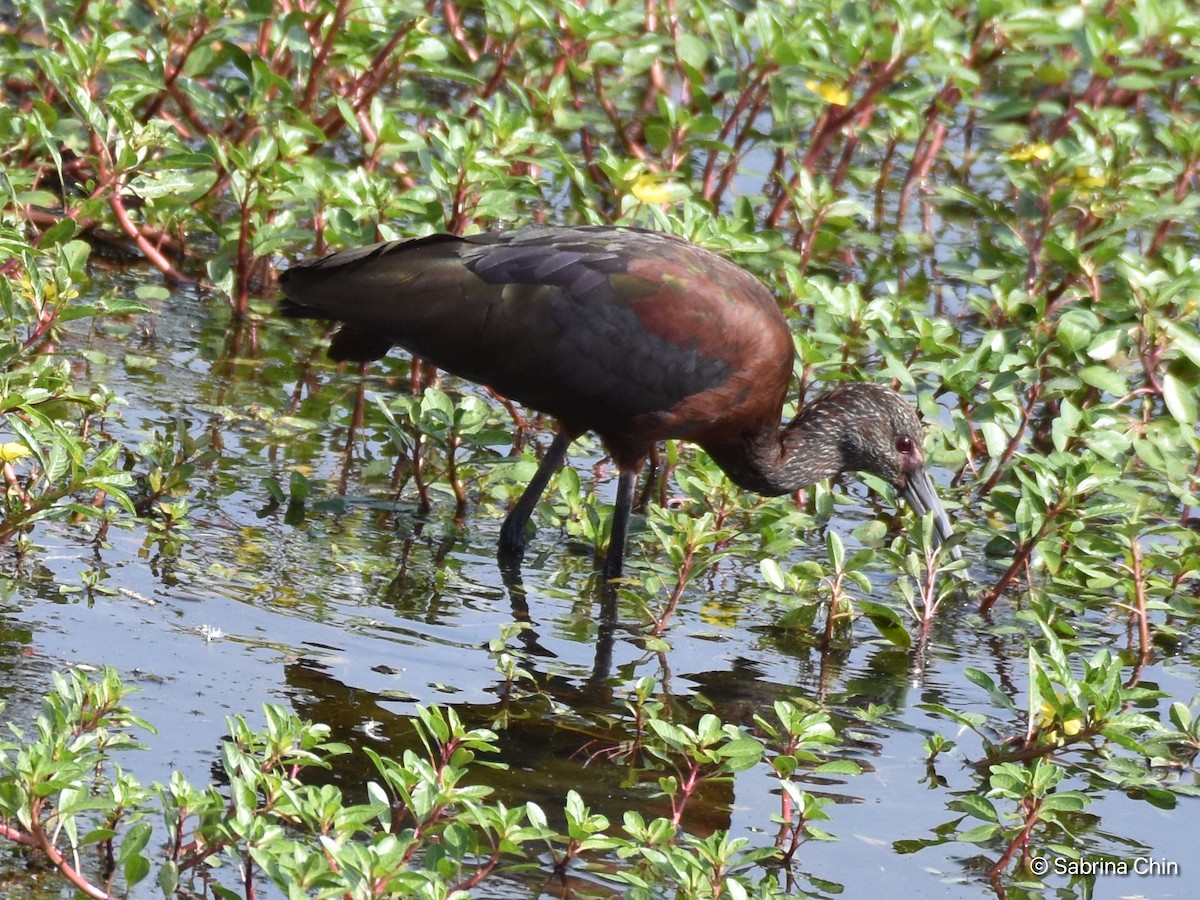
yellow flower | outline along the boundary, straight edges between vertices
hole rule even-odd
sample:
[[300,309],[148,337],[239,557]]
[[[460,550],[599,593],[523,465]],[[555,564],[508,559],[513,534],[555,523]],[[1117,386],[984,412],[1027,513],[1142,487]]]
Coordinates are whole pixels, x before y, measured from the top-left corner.
[[23,444],[16,441],[10,441],[0,445],[0,462],[9,463],[31,455],[30,450]]
[[1048,702],[1043,700],[1040,705],[1039,709],[1038,722],[1039,727],[1044,729],[1054,724],[1056,717],[1055,708]]
[[837,106],[845,106],[849,104],[851,97],[849,91],[845,88],[829,82],[809,78],[805,83],[806,88],[818,95],[829,104]]
[[1008,151],[1008,157],[1015,161],[1028,161],[1033,159],[1046,160],[1052,155],[1053,149],[1051,145],[1040,142],[1029,144],[1018,144]]
[[1103,173],[1098,175],[1092,173],[1088,167],[1085,166],[1075,167],[1071,180],[1074,185],[1081,188],[1101,188],[1107,186],[1108,182],[1107,176]]
[[1038,726],[1044,740],[1050,743],[1060,743],[1059,728],[1054,726],[1060,726],[1063,734],[1069,737],[1079,734],[1083,728],[1083,720],[1078,717],[1059,721],[1057,712],[1054,706],[1047,701],[1042,701],[1038,711]]
[[660,181],[651,174],[642,174],[632,184],[630,190],[633,196],[642,203],[651,204],[662,204],[672,202],[681,198],[681,194],[686,196],[686,189],[681,191],[681,185],[668,181]]

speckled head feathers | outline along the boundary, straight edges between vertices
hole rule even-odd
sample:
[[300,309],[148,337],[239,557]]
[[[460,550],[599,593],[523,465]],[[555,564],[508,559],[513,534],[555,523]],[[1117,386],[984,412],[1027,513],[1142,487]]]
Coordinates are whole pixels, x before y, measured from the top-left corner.
[[[869,472],[882,478],[892,485],[920,515],[932,511],[937,539],[945,542],[952,534],[951,523],[924,466],[923,431],[915,409],[905,398],[891,389],[871,383],[853,383],[836,388],[809,404],[785,430],[783,467],[797,485],[813,483],[842,472]],[[961,553],[956,546],[951,553],[958,559]]]

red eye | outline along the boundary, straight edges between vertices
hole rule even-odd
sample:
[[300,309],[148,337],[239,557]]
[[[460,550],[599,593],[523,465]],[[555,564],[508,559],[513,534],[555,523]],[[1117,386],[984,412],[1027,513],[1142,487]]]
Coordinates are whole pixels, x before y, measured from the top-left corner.
[[901,454],[907,455],[913,451],[914,447],[912,439],[906,435],[902,435],[897,438],[895,446],[897,451]]

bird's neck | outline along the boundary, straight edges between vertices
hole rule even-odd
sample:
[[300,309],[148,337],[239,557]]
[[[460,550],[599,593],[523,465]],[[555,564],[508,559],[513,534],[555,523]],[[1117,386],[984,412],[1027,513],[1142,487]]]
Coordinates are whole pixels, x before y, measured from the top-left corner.
[[839,439],[835,430],[821,426],[818,415],[810,415],[811,405],[784,427],[775,426],[764,428],[761,432],[721,446],[706,446],[706,450],[734,482],[741,487],[768,496],[788,494],[837,475],[845,467]]

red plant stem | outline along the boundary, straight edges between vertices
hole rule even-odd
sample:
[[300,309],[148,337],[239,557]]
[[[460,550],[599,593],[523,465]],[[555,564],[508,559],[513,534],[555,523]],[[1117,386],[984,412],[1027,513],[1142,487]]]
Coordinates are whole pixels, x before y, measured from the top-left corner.
[[1142,664],[1148,661],[1152,653],[1151,638],[1149,630],[1146,600],[1145,579],[1142,550],[1138,539],[1134,538],[1131,542],[1131,562],[1130,571],[1134,583],[1135,593],[1133,613],[1137,621],[1139,640],[1139,659]]
[[1045,520],[1035,536],[1025,543],[1019,546],[1011,564],[995,585],[992,590],[981,603],[979,611],[984,614],[991,609],[1022,567],[1026,565],[1033,551],[1049,532],[1056,518],[1063,510],[1063,505],[1055,505],[1047,510]]
[[494,870],[501,860],[501,848],[493,842],[493,851],[488,860],[477,868],[474,874],[463,882],[453,887],[452,892],[469,891],[475,887]]
[[780,790],[780,797],[781,802],[780,811],[780,826],[775,841],[775,848],[781,852],[784,861],[790,861],[799,847],[803,823],[802,818],[793,823],[793,818],[798,815],[790,794],[785,790]]
[[250,255],[249,245],[251,228],[252,196],[256,191],[247,184],[247,192],[241,203],[239,229],[235,264],[236,280],[233,302],[233,314],[238,321],[244,318],[249,306],[249,293],[250,271],[253,261]]
[[663,613],[654,623],[653,636],[660,637],[665,631],[667,626],[675,611],[688,580],[694,562],[695,546],[688,545],[677,580]]
[[693,762],[686,775],[681,781],[679,794],[672,798],[672,824],[677,828],[679,827],[688,801],[691,795],[695,791],[699,784],[703,780],[697,764]]
[[174,48],[174,61],[169,65],[164,73],[163,88],[150,101],[141,113],[140,120],[145,124],[160,114],[166,97],[170,95],[189,58],[208,31],[211,23],[206,19],[200,19],[193,26],[182,46]]
[[830,586],[831,592],[821,647],[824,655],[832,645],[837,614],[837,605],[842,593],[842,575],[839,571]]
[[442,5],[444,17],[448,31],[472,64],[478,62],[480,55],[479,50],[469,42],[456,4],[450,0],[444,0]]
[[332,20],[325,29],[325,35],[315,53],[304,92],[299,103],[300,108],[306,111],[312,108],[317,96],[326,64],[334,42],[344,23],[350,0],[340,0],[333,14]]
[[21,346],[23,350],[27,350],[39,343],[51,332],[56,316],[53,312],[43,309],[39,315],[37,324],[27,338],[22,342]]
[[256,897],[255,886],[253,879],[253,861],[248,851],[244,856],[243,870],[244,874],[243,877],[244,895],[247,900],[252,900]]
[[93,197],[105,190],[109,194],[108,201],[123,231],[129,236],[148,259],[169,279],[180,282],[192,281],[178,272],[166,258],[142,233],[130,217],[121,196],[121,187],[118,178],[108,165],[109,152],[100,135],[93,132],[90,136],[90,145],[96,161],[98,183]]
[[729,188],[738,170],[738,164],[745,150],[746,144],[754,131],[754,123],[762,109],[769,99],[770,90],[765,80],[767,75],[774,72],[775,68],[771,67],[764,70],[760,75],[764,80],[755,93],[753,102],[744,116],[744,121],[732,146],[732,151],[723,166],[717,186],[710,199],[716,208],[724,194]]
[[[734,145],[735,152],[731,155],[735,160],[737,156],[736,151],[744,142],[749,133],[749,129],[763,101],[760,96],[765,94],[766,77],[776,69],[772,64],[758,70],[744,91],[740,93],[736,102],[717,135],[718,141],[727,142],[735,123],[744,119],[745,123]],[[703,179],[702,198],[716,205],[727,183],[728,165],[723,169],[720,188],[714,186],[715,169],[719,151],[714,149],[709,152],[704,171]]]
[[816,132],[802,163],[803,168],[811,173],[815,172],[818,160],[824,155],[825,149],[836,133],[855,119],[872,111],[875,105],[875,99],[894,79],[903,66],[907,58],[906,54],[897,54],[879,69],[862,94],[854,103],[844,107],[827,107],[822,118],[822,128]]
[[[1174,196],[1176,203],[1181,203],[1189,193],[1197,189],[1191,184],[1196,178],[1198,165],[1200,165],[1200,159],[1192,158],[1185,165],[1175,185]],[[1179,223],[1174,219],[1168,219],[1159,224],[1146,254],[1152,256],[1158,253],[1172,227]]]
[[177,270],[171,263],[145,236],[129,216],[122,199],[116,192],[109,197],[109,203],[122,229],[134,242],[145,256],[170,280],[182,283],[190,283],[192,280]]
[[466,491],[457,471],[456,451],[462,444],[462,439],[456,435],[450,438],[447,451],[447,475],[450,481],[452,489],[456,499],[456,517],[461,519],[465,514],[467,503]]
[[[349,100],[352,110],[356,112],[367,107],[375,95],[386,85],[396,80],[398,64],[388,64],[388,58],[400,43],[418,25],[418,19],[402,26],[376,54],[361,76],[351,84],[336,88],[337,93]],[[316,124],[328,141],[346,125],[341,109],[334,105]],[[312,147],[320,146],[320,142],[314,142]]]
[[1010,844],[1003,855],[988,872],[989,878],[994,879],[999,877],[1003,872],[1018,850],[1027,846],[1030,834],[1039,820],[1038,815],[1041,801],[1036,799],[1027,802],[1026,818],[1024,827],[1020,833]]
[[913,161],[903,182],[898,200],[896,217],[897,227],[901,227],[907,211],[907,207],[912,187],[926,178],[946,138],[948,130],[945,124],[938,118],[939,109],[944,105],[953,106],[961,99],[961,92],[955,87],[949,87],[941,92],[931,103],[927,113],[928,120],[913,156]]
[[[485,100],[491,97],[504,86],[509,63],[513,54],[517,49],[517,39],[507,41],[496,62],[492,74],[480,94],[480,99]],[[481,107],[475,104],[471,111],[476,114]]]
[[821,225],[832,207],[827,206],[819,210],[814,216],[807,231],[801,227],[797,228],[793,243],[801,242],[798,269],[801,274],[806,274],[811,257],[816,245],[816,238],[820,230]]
[[427,514],[431,508],[431,503],[429,499],[428,490],[424,477],[424,457],[423,450],[425,437],[418,431],[413,444],[412,454],[413,470],[413,480],[418,493],[418,508],[421,514]]
[[639,160],[648,161],[648,156],[644,147],[639,143],[630,138],[627,128],[622,122],[619,114],[613,102],[604,89],[600,71],[597,69],[594,79],[594,95],[613,127],[615,137],[619,139],[625,151]]
[[922,585],[923,614],[922,619],[923,630],[927,630],[931,625],[936,614],[939,604],[936,592],[937,572],[931,554],[926,556],[925,575]]
[[94,900],[111,900],[112,895],[98,888],[87,880],[67,862],[65,858],[51,842],[42,827],[40,819],[42,800],[34,801],[34,807],[31,811],[31,828],[28,834],[19,831],[14,836],[12,828],[0,825],[1,833],[17,842],[39,849],[65,878],[81,892]]
[[1006,465],[1010,462],[1026,432],[1032,415],[1032,411],[1040,395],[1041,380],[1031,385],[1026,395],[1026,403],[1022,411],[1022,418],[1021,423],[998,462],[995,471],[979,489],[980,495],[985,495],[991,491],[999,480]]
[[[848,106],[840,107],[829,105],[825,107],[813,128],[813,135],[806,153],[800,164],[800,169],[814,173],[829,144],[836,134],[856,119],[865,120],[871,116],[875,108],[877,96],[893,82],[907,59],[907,54],[899,53],[879,68],[857,100]],[[789,201],[790,191],[799,183],[799,171],[790,178],[786,189],[780,191],[764,223],[771,228],[776,227]]]

